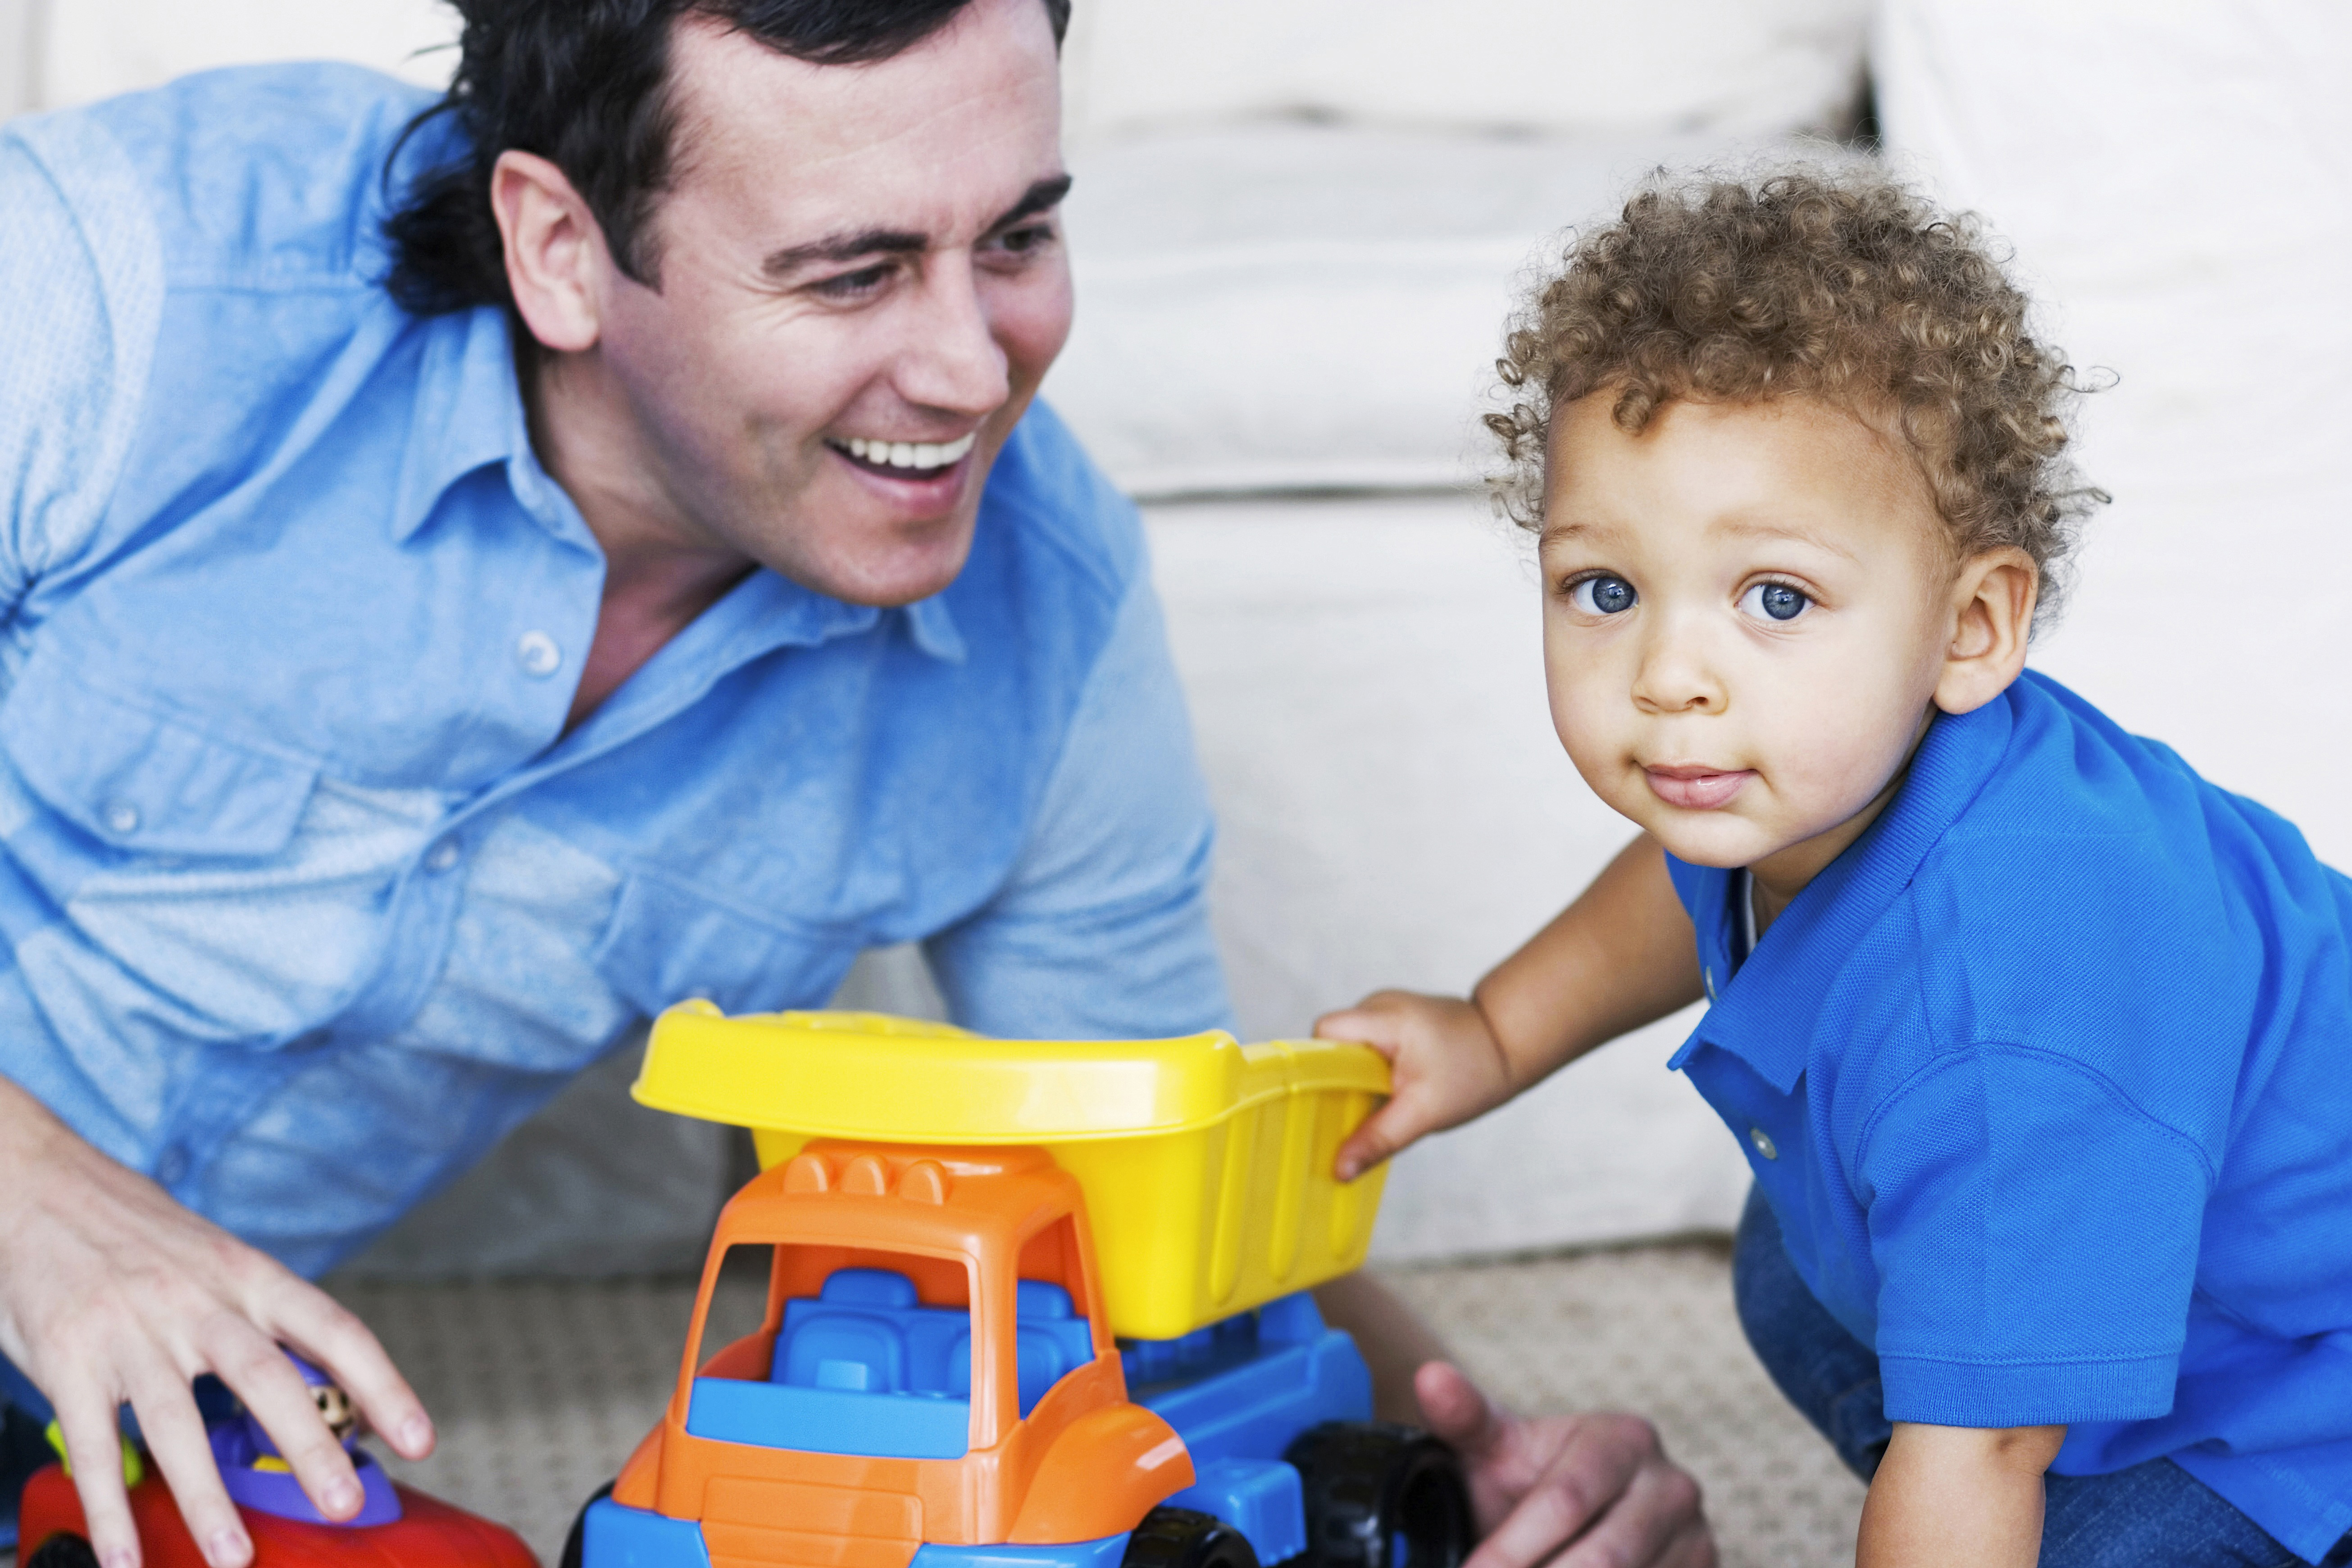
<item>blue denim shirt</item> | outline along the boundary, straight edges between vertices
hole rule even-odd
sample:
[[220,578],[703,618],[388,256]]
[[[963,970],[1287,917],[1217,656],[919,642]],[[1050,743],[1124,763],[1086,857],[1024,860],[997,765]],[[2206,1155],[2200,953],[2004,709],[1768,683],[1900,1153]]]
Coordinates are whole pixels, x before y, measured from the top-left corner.
[[14,122],[0,144],[0,1066],[102,1151],[158,1178],[179,1200],[307,1272],[329,1267],[472,1161],[650,1011],[699,994],[731,1011],[821,1005],[861,948],[921,939],[960,1020],[1012,1036],[1163,1035],[1226,1024],[1229,1009],[1203,913],[1212,826],[1134,516],[1043,406],[1015,430],[990,479],[968,568],[943,595],[898,611],[853,606],[758,571],[698,619],[571,734],[563,725],[599,609],[604,558],[576,510],[532,455],[500,311],[412,318],[383,291],[385,193],[453,149],[437,121],[384,163],[420,93],[348,67],[221,71],[91,108]]
[[2310,1562],[2352,1529],[2352,880],[2319,862],[2292,824],[2201,779],[2165,746],[2127,734],[2072,692],[2031,670],[1991,704],[1931,726],[1894,802],[1735,963],[1735,873],[1668,860],[1694,926],[1711,1007],[1675,1060],[1739,1137],[1802,1282],[1847,1331],[1875,1351],[1888,1420],[1981,1427],[2068,1424],[2055,1473],[2095,1476],[2168,1457]]

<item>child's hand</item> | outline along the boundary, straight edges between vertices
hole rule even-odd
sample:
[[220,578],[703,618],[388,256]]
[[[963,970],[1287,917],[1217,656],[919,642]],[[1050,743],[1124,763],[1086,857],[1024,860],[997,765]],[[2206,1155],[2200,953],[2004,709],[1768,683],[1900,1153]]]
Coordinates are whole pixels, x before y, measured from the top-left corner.
[[1347,1182],[1425,1135],[1464,1122],[1507,1100],[1516,1089],[1505,1052],[1482,1013],[1469,1001],[1397,991],[1381,991],[1349,1008],[1318,1017],[1313,1028],[1318,1037],[1362,1042],[1390,1059],[1392,1068],[1392,1096],[1343,1142],[1336,1162],[1336,1175]]

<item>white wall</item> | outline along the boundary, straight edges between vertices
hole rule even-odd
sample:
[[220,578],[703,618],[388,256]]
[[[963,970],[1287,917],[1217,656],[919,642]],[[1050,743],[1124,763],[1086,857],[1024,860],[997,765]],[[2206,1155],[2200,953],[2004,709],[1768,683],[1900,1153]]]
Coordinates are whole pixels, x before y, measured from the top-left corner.
[[2042,303],[2047,328],[2077,365],[2120,378],[2083,408],[2081,458],[2087,475],[2116,499],[2090,525],[2074,611],[2033,660],[2133,728],[2170,742],[2203,773],[2295,820],[2325,859],[2352,868],[2352,10],[2333,0],[1885,0],[1874,56],[1889,148],[1951,203],[1982,211],[2016,247],[2017,268]]
[[37,0],[0,0],[0,119],[32,106],[36,96]]
[[431,87],[444,85],[455,63],[454,51],[437,47],[456,38],[457,16],[437,0],[13,0],[21,8],[42,8],[38,107],[61,107],[154,85],[191,71],[247,61],[314,58],[354,59]]

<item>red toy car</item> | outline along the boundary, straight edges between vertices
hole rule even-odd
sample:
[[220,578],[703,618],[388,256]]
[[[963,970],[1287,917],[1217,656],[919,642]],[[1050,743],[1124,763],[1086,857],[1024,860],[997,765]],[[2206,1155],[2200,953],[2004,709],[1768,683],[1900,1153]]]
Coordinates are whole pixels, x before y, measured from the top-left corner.
[[[239,1509],[254,1546],[254,1568],[539,1568],[534,1555],[512,1531],[396,1483],[388,1483],[400,1504],[400,1517],[390,1522],[361,1526],[312,1522],[274,1515],[247,1505]],[[36,1473],[26,1486],[20,1505],[21,1568],[97,1568],[79,1499],[61,1466],[53,1464]],[[143,1550],[144,1568],[207,1568],[163,1479],[152,1474],[131,1489],[129,1498]]]
[[[353,1446],[357,1423],[344,1392],[299,1357],[290,1357],[310,1385],[322,1415],[350,1450],[362,1490],[362,1505],[351,1521],[328,1521],[310,1501],[264,1429],[243,1411],[206,1423],[214,1456],[254,1546],[253,1568],[539,1568],[534,1555],[512,1531],[394,1482],[369,1453]],[[79,1497],[61,1463],[37,1470],[24,1487],[18,1512],[20,1568],[98,1568]],[[208,1568],[165,1481],[151,1472],[132,1484],[128,1495],[146,1568]]]

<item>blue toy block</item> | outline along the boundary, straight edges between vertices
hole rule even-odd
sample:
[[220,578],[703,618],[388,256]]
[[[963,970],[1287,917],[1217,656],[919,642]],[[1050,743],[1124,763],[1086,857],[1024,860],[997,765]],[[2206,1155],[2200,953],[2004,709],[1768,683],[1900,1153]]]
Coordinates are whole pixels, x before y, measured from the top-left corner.
[[[835,1269],[814,1297],[788,1300],[772,1352],[769,1381],[697,1378],[686,1427],[694,1436],[808,1451],[915,1458],[955,1458],[968,1452],[971,1366],[971,1317],[966,1308],[922,1306],[911,1279],[894,1269],[862,1268]],[[1045,1280],[1019,1280],[1016,1289],[1016,1353],[1021,1415],[1025,1417],[1055,1382],[1093,1359],[1090,1324],[1076,1315],[1067,1289]]]
[[[1310,1297],[1301,1292],[1179,1341],[1160,1342],[1180,1350],[1153,1353],[1148,1343],[1128,1346],[1131,1398],[1165,1418],[1182,1438],[1196,1465],[1223,1458],[1278,1460],[1299,1434],[1322,1421],[1370,1419],[1373,1400],[1369,1369],[1346,1332],[1326,1328]],[[1161,1367],[1182,1365],[1187,1374],[1179,1378],[1137,1379],[1133,1368],[1157,1361]],[[1203,1342],[1202,1332],[1219,1337]]]
[[924,1544],[918,1549],[908,1568],[1119,1568],[1130,1533],[1123,1532],[1099,1540],[1066,1544],[970,1545]]
[[1301,1291],[1171,1341],[1123,1342],[1121,1350],[1132,1400],[1161,1415],[1182,1439],[1195,1465],[1196,1483],[1167,1500],[1172,1505],[1209,1512],[1247,1536],[1262,1564],[1276,1564],[1307,1549],[1301,1479],[1282,1457],[1301,1433],[1325,1421],[1370,1419],[1373,1409],[1370,1372],[1348,1334],[1327,1328],[1311,1297]]
[[711,1559],[698,1523],[689,1520],[673,1520],[651,1511],[626,1507],[605,1496],[591,1503],[585,1512],[583,1531],[583,1562],[597,1563],[598,1568],[711,1568]]
[[[701,1376],[695,1380],[685,1429],[693,1436],[722,1441],[826,1453],[914,1458],[958,1458],[968,1453],[971,1414],[969,1400],[902,1393],[866,1392],[838,1385],[802,1386]],[[868,1363],[848,1363],[832,1375],[852,1375]]]
[[1166,1505],[1207,1512],[1240,1531],[1249,1541],[1262,1565],[1278,1563],[1307,1550],[1301,1476],[1295,1468],[1280,1461],[1225,1458],[1196,1463],[1196,1483],[1167,1499]]

